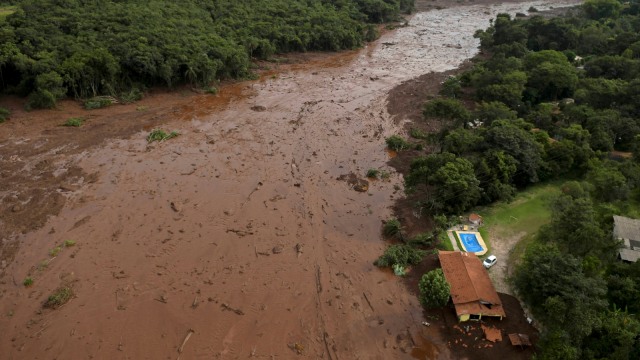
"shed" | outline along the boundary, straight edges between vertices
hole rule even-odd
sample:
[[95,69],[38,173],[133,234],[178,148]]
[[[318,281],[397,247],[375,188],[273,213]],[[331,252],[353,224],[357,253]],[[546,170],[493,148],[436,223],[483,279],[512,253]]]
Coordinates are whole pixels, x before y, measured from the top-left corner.
[[473,213],[469,215],[468,219],[471,224],[476,225],[478,226],[482,224],[482,218],[479,214]]

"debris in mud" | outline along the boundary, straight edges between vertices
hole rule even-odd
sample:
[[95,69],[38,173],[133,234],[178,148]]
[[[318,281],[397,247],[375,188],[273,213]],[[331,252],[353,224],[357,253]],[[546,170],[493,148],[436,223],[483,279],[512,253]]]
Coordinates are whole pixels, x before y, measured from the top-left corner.
[[297,343],[289,344],[288,343],[288,347],[299,355],[302,355],[304,351],[304,346],[296,342]]
[[241,230],[235,229],[227,229],[226,231],[227,233],[231,232],[234,233],[240,237],[243,237],[247,235],[253,235],[254,233],[255,232]]
[[298,242],[295,246],[295,248],[298,258],[302,253],[303,252],[302,249],[303,246],[299,243]]
[[170,206],[173,211],[176,212],[180,212],[181,208],[180,210],[179,204],[178,206],[175,202],[170,202]]
[[364,192],[368,191],[369,186],[369,182],[366,180],[358,178],[357,175],[352,172],[348,174],[340,176],[336,179],[342,181],[346,181],[348,185],[349,185],[356,191],[360,192]]
[[272,252],[274,254],[278,254],[282,253],[283,249],[283,247],[278,245],[278,246],[273,247]]
[[387,46],[394,46],[397,44],[393,42],[383,42],[382,45]]
[[123,279],[128,277],[122,269],[120,272],[112,272],[112,274],[113,278],[118,279]]
[[251,107],[251,110],[258,112],[262,112],[266,110],[266,107],[260,105],[256,105]]
[[195,332],[193,329],[189,329],[182,343],[178,349],[178,353],[182,353],[184,349],[184,347],[190,338]]
[[224,310],[232,311],[238,315],[245,315],[243,311],[239,309],[234,308],[229,305],[226,303],[222,303],[221,306]]

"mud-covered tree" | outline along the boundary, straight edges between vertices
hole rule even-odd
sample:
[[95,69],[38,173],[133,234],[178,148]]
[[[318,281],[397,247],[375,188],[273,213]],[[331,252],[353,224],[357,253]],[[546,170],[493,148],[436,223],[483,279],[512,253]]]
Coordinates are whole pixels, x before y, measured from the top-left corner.
[[444,276],[442,269],[438,268],[430,271],[423,275],[419,283],[420,301],[423,306],[427,308],[436,308],[445,306],[449,300],[450,294],[450,286]]

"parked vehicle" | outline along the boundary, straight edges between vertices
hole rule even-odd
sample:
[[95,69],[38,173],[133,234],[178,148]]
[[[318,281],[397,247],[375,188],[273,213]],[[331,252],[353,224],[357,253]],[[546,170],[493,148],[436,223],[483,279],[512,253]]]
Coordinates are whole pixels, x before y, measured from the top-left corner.
[[497,257],[494,255],[490,255],[490,256],[486,258],[483,262],[483,266],[488,269],[494,265],[497,261]]

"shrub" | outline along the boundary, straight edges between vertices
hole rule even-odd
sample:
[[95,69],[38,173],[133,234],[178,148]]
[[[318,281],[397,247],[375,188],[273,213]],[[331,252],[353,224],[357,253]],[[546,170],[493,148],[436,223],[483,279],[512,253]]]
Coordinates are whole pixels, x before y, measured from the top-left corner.
[[34,281],[33,278],[29,277],[26,277],[23,282],[23,284],[25,287],[29,287],[29,286],[33,285]]
[[94,98],[85,101],[84,104],[85,109],[90,110],[101,108],[109,106],[113,104],[112,100],[108,98]]
[[160,129],[154,129],[147,137],[147,141],[150,143],[154,141],[162,141],[170,139],[178,136],[180,134],[172,130],[172,132],[168,134],[162,130]]
[[53,108],[56,103],[56,99],[54,95],[50,92],[46,90],[39,90],[31,93],[29,96],[25,107],[27,110],[36,109],[40,109]]
[[58,246],[50,250],[50,256],[55,257],[59,254],[62,249],[60,246]]
[[133,102],[141,100],[143,97],[143,91],[138,88],[133,88],[129,90],[129,91],[121,93],[119,98],[122,103],[124,104],[133,103]]
[[461,91],[461,83],[460,79],[454,76],[450,76],[442,83],[442,87],[440,91],[440,94],[449,98],[454,98],[458,97]]
[[79,127],[83,125],[84,120],[81,118],[69,118],[63,125],[63,126],[72,127]]
[[381,172],[377,169],[372,168],[368,170],[366,174],[366,177],[371,178],[377,178],[380,173]]
[[421,233],[415,236],[409,240],[408,244],[414,246],[427,246],[431,245],[432,242],[434,237],[432,233],[424,232],[426,233]]
[[445,306],[449,300],[450,294],[450,286],[444,276],[442,269],[438,268],[431,271],[423,275],[419,283],[420,299],[421,304],[427,308],[435,308]]
[[205,92],[208,94],[215,95],[218,93],[218,88],[212,86],[205,88]]
[[392,136],[386,139],[386,143],[389,149],[396,151],[406,150],[411,148],[411,144],[405,140],[405,139],[400,136],[396,135],[392,135]]
[[392,218],[385,223],[383,227],[383,234],[388,237],[401,237],[402,226],[399,220],[395,218]]
[[73,294],[73,290],[68,286],[64,286],[55,290],[53,294],[49,296],[43,306],[46,308],[50,308],[54,309],[59,307],[65,304],[72,298]]
[[8,119],[10,115],[10,111],[8,109],[1,107],[0,108],[0,123],[2,123]]
[[424,107],[423,115],[426,117],[431,117],[443,119],[467,121],[470,117],[470,114],[464,106],[464,104],[458,100],[445,98],[431,100]]
[[426,252],[422,250],[414,248],[410,246],[401,244],[397,244],[391,246],[385,250],[384,254],[377,259],[374,264],[380,267],[391,267],[395,265],[405,266],[418,264],[426,254]]
[[428,134],[425,132],[419,129],[413,128],[411,128],[409,133],[412,138],[418,139],[422,139],[424,140],[428,138]]
[[75,246],[76,242],[73,240],[65,240],[64,242],[64,246],[66,247],[70,247]]

